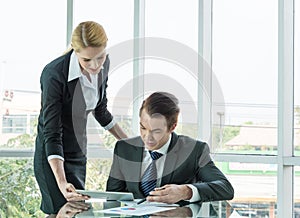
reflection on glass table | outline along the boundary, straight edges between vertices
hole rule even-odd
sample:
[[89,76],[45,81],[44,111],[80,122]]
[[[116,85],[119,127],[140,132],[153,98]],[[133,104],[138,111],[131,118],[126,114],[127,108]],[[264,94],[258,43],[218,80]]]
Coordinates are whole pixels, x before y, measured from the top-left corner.
[[[220,218],[240,218],[249,217],[253,218],[268,217],[272,218],[276,217],[276,202],[250,200],[243,199],[245,200],[220,201],[210,202],[206,202],[199,204],[191,204],[181,207],[177,207],[173,209],[156,213],[153,213],[146,217],[151,217],[155,218],[162,217],[179,217]],[[55,218],[61,217],[65,218],[72,217],[91,217],[140,217],[138,216],[128,216],[121,214],[113,214],[103,213],[103,210],[106,210],[110,208],[114,208],[126,206],[124,202],[115,201],[95,200],[91,199],[91,201],[87,203],[85,202],[69,202],[64,205],[56,216],[50,216],[47,218],[57,217]],[[295,206],[295,217],[298,217],[300,213],[300,203],[296,201]]]
[[[230,202],[231,206],[234,210],[239,216],[239,217],[264,218],[266,217],[271,218],[276,218],[277,209],[276,198],[237,198],[231,201]],[[296,201],[295,200],[294,207],[294,218],[299,218],[300,216],[300,202]]]
[[[197,204],[191,204],[183,206],[172,207],[172,209],[160,212],[147,214],[147,217],[203,217],[222,218],[229,217],[234,214],[234,211],[230,204],[226,201],[216,201],[214,202],[205,202]],[[68,202],[61,208],[56,217],[93,217],[145,217],[143,216],[137,216],[131,215],[131,216],[123,214],[104,213],[103,210],[106,210],[110,208],[122,208],[127,206],[124,202],[114,201],[98,201],[91,201],[87,203],[83,202]],[[134,205],[130,206],[132,210],[136,209]],[[237,213],[236,216],[232,216],[233,217],[239,217]]]

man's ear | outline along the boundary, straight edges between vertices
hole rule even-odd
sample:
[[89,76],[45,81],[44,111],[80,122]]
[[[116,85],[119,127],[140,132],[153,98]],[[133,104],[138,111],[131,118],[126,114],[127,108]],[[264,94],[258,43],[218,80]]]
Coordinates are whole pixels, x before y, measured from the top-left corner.
[[175,127],[176,129],[177,123],[175,123],[171,126],[170,130],[171,132],[174,131]]

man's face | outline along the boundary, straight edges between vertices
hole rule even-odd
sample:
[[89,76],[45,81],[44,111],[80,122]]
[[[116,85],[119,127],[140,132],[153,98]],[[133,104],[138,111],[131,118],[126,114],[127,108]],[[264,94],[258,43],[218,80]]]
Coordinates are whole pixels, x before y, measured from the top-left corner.
[[166,118],[163,115],[157,114],[151,116],[143,109],[141,113],[140,120],[140,134],[145,146],[148,150],[156,150],[162,147],[168,140],[173,129],[172,130],[168,130]]

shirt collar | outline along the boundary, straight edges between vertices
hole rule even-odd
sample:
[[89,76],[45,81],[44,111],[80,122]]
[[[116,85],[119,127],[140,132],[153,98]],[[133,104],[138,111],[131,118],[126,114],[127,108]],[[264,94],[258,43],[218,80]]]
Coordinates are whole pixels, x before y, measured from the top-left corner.
[[68,82],[69,82],[82,76],[81,70],[80,67],[77,56],[76,56],[75,52],[72,52],[70,59],[69,72],[68,78]]

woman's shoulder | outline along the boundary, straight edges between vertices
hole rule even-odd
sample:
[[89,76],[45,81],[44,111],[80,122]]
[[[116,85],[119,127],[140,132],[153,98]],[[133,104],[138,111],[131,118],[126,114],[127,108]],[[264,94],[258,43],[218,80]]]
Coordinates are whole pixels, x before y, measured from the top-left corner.
[[[53,77],[59,77],[63,76],[64,78],[67,74],[68,68],[70,60],[70,56],[68,52],[67,54],[64,54],[54,59],[45,66],[42,72],[42,77],[46,78]],[[65,73],[66,75],[64,75]]]
[[63,54],[57,57],[51,61],[47,64],[46,63],[45,69],[48,68],[61,68],[67,61],[69,64],[70,58],[70,53],[65,53],[67,54]]

